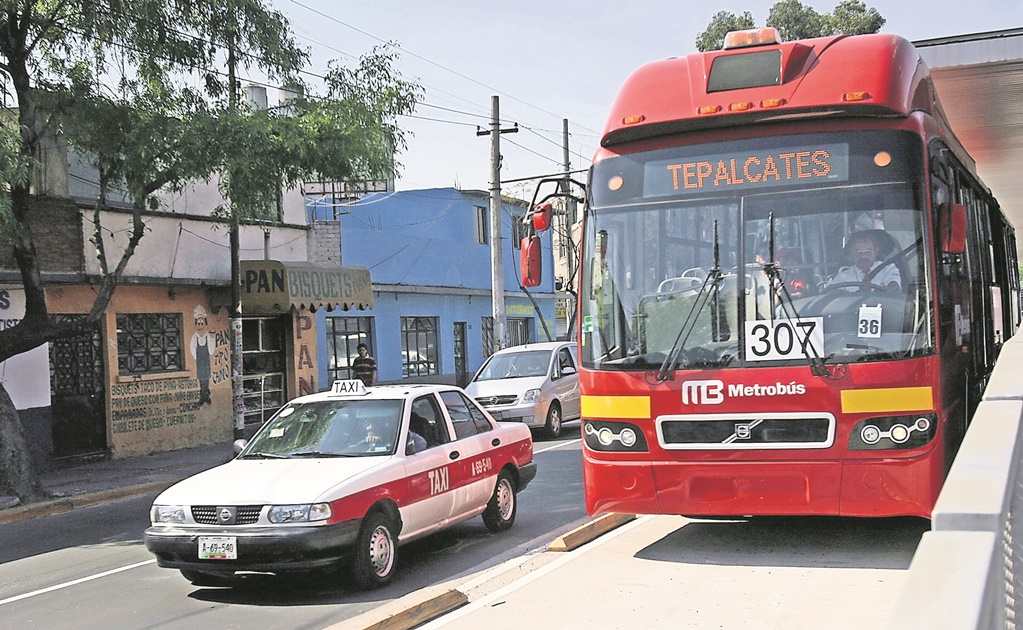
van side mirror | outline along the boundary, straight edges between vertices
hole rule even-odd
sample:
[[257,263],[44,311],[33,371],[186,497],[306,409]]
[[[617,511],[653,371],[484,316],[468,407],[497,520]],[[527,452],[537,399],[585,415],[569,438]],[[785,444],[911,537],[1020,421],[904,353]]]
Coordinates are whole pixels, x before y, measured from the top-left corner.
[[938,234],[941,251],[947,254],[962,254],[965,248],[967,225],[966,207],[962,204],[941,203],[938,210]]

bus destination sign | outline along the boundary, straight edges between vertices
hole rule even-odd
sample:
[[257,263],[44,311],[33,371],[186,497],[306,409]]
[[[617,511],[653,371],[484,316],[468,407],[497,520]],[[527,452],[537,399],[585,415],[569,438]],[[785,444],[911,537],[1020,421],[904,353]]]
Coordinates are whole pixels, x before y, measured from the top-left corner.
[[798,185],[822,181],[847,181],[849,169],[849,145],[842,143],[758,151],[750,151],[652,161],[645,164],[644,183],[644,197],[671,196],[729,190]]

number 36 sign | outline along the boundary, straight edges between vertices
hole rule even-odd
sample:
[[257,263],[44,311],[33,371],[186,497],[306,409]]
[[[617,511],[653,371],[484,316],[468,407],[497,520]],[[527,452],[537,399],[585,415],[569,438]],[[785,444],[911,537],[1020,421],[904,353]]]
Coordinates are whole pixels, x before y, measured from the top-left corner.
[[786,319],[745,321],[745,356],[747,361],[762,361],[792,359],[800,359],[816,355],[820,357],[824,356],[824,341],[823,318],[817,317],[792,320]]

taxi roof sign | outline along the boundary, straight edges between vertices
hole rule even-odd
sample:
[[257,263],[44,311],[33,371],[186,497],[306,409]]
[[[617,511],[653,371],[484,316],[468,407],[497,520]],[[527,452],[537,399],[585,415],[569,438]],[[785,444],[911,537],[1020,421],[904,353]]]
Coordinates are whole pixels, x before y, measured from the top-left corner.
[[334,380],[331,391],[337,394],[346,394],[365,395],[367,392],[364,382],[359,379],[352,379],[348,380]]

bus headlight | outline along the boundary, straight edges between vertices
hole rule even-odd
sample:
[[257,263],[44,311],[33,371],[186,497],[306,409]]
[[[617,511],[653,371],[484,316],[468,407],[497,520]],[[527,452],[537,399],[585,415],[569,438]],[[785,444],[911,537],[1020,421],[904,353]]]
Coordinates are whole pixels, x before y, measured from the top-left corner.
[[605,452],[644,452],[648,451],[647,443],[643,434],[639,427],[629,423],[619,422],[588,420],[584,419],[582,430],[584,441],[587,447],[594,451]]
[[859,422],[851,432],[848,446],[849,450],[903,450],[917,448],[930,442],[936,434],[937,421],[935,414],[917,415],[908,416],[885,416],[872,418]]
[[889,431],[889,436],[892,441],[898,444],[904,443],[909,437],[909,429],[905,426],[901,424],[894,424]]
[[631,447],[636,444],[637,438],[636,433],[630,428],[626,427],[620,432],[619,437],[622,444],[627,447]]
[[880,439],[880,431],[875,425],[865,425],[861,431],[861,438],[865,444],[876,444]]

